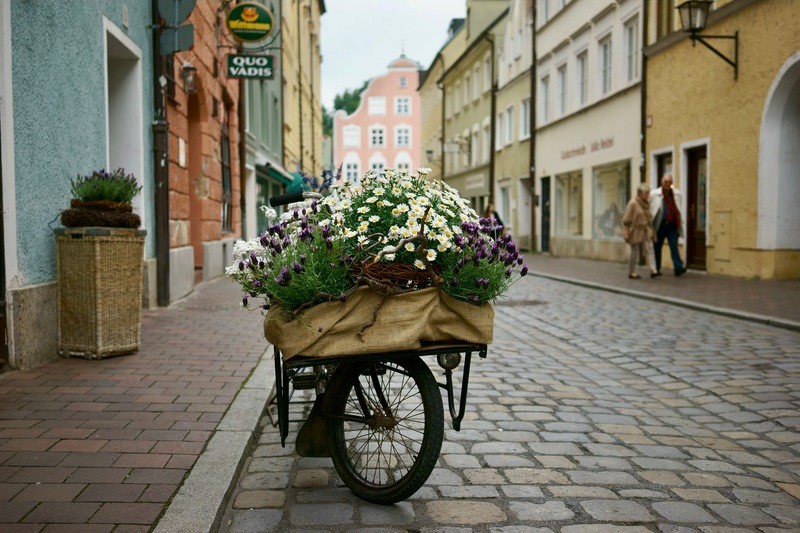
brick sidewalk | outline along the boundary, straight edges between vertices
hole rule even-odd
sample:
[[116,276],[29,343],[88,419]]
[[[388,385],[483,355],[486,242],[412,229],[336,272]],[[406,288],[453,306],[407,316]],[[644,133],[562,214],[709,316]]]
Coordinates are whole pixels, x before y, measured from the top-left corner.
[[[61,359],[29,371],[0,375],[0,529],[4,531],[148,531],[153,526],[206,445],[232,401],[266,349],[260,313],[241,311],[239,287],[223,278],[198,286],[192,296],[171,307],[143,312],[142,345],[137,354],[101,360]],[[74,529],[65,529],[64,524],[74,524]]]
[[677,279],[670,270],[664,270],[664,275],[655,279],[650,278],[645,266],[639,268],[641,280],[632,280],[627,278],[627,264],[538,254],[531,254],[525,257],[532,272],[564,280],[572,280],[592,283],[608,287],[702,304],[744,313],[759,315],[800,323],[800,279],[774,280],[745,279],[690,271]]

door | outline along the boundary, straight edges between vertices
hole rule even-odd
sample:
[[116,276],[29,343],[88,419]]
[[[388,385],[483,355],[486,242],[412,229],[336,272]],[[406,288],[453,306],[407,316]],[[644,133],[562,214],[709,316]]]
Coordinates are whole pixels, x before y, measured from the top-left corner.
[[550,252],[549,242],[550,234],[550,210],[551,206],[550,195],[550,177],[545,177],[541,179],[541,252]]
[[706,209],[707,183],[707,157],[706,147],[704,146],[686,151],[688,169],[686,226],[685,230],[687,264],[688,268],[706,270],[706,231],[707,213]]

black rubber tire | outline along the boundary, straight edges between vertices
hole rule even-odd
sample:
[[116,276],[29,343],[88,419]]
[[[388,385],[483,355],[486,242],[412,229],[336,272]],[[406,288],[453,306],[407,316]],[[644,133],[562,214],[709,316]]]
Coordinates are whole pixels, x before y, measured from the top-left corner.
[[[441,449],[444,426],[443,405],[438,385],[430,369],[418,356],[402,359],[372,363],[356,363],[340,366],[332,377],[329,388],[328,434],[331,456],[337,472],[347,487],[359,498],[377,504],[392,504],[406,499],[423,486],[436,465]],[[359,380],[364,397],[374,406],[382,403],[373,385],[377,378],[392,415],[388,418],[398,421],[393,428],[370,427],[365,421],[344,421],[343,415],[363,416],[355,384]],[[370,368],[378,368],[377,376],[370,373]]]

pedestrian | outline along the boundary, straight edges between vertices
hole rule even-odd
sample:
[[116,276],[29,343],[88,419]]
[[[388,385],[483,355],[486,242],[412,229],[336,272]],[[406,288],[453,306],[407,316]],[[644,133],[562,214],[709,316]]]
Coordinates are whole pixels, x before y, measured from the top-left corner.
[[493,203],[488,203],[484,212],[482,216],[492,222],[492,227],[491,234],[493,239],[497,239],[504,231],[504,226],[502,221],[495,210],[494,211]]
[[679,207],[680,201],[680,191],[673,187],[673,180],[672,175],[668,173],[662,178],[661,187],[654,189],[650,192],[650,210],[656,235],[655,252],[655,259],[657,275],[661,275],[661,261],[663,244],[665,239],[667,240],[673,263],[675,276],[680,276],[686,272],[683,261],[681,260],[678,248],[678,238],[683,235],[683,227],[681,221],[681,215]]
[[651,278],[657,277],[653,246],[654,232],[650,215],[649,200],[650,188],[645,184],[641,184],[637,189],[637,195],[628,204],[622,219],[624,240],[630,245],[629,266],[629,279],[640,279],[641,277],[636,271],[640,253],[646,257],[651,273]]

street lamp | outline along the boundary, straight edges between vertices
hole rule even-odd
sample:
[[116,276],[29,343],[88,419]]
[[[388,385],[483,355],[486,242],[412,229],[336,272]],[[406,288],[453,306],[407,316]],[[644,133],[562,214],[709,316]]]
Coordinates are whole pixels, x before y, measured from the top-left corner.
[[197,81],[196,76],[197,70],[190,61],[184,61],[182,66],[180,75],[183,80],[183,87],[186,93],[191,94],[197,93]]
[[[683,31],[688,32],[693,45],[698,41],[734,68],[734,80],[738,79],[738,51],[739,47],[738,36],[738,30],[732,35],[699,35],[706,27],[712,0],[688,0],[677,7],[680,17]],[[723,54],[706,41],[709,39],[733,39],[734,43],[734,57],[731,59]]]

